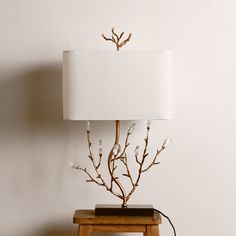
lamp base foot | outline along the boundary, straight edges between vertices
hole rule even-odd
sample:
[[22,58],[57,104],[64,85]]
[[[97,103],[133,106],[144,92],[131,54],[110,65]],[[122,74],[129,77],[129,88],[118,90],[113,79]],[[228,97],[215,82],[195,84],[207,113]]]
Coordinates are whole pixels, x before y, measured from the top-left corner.
[[152,205],[142,205],[136,204],[138,205],[129,204],[126,208],[122,207],[122,205],[114,204],[96,204],[95,209],[95,215],[98,216],[122,216],[154,216],[154,209]]

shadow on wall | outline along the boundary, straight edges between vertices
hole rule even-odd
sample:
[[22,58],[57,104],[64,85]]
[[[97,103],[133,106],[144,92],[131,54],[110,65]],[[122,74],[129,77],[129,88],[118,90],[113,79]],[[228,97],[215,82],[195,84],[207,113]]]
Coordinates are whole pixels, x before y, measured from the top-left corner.
[[63,227],[63,221],[62,224],[58,223],[59,224],[53,224],[48,226],[43,229],[38,229],[38,231],[36,232],[32,232],[28,235],[31,236],[65,236],[75,236],[77,231],[77,228],[73,227],[71,227],[71,225],[66,226],[65,224]]
[[[29,210],[32,203],[39,202],[37,207],[48,206],[44,213],[46,218],[47,212],[52,212],[57,206],[63,208],[61,201],[75,201],[68,192],[74,190],[64,184],[71,180],[64,170],[64,162],[68,158],[63,156],[67,149],[72,149],[72,156],[77,153],[77,149],[83,151],[82,142],[82,136],[79,132],[85,132],[84,122],[69,122],[63,121],[62,108],[62,69],[60,64],[53,64],[51,65],[45,65],[32,68],[24,68],[8,70],[0,70],[0,140],[4,140],[4,148],[0,152],[0,161],[6,158],[8,166],[4,166],[5,173],[12,173],[10,178],[5,185],[7,190],[5,197],[8,211],[17,211],[16,213],[27,207],[29,215],[25,217],[33,217],[35,209]],[[72,236],[76,235],[77,228],[72,225],[71,219],[64,220],[59,222],[50,218],[51,223],[44,225],[31,225],[30,234],[24,233],[24,236]],[[92,128],[97,140],[101,137],[105,143],[112,145],[113,141],[109,137],[114,134],[114,122],[93,122]],[[90,204],[97,196],[87,197],[81,204]],[[61,198],[56,198],[53,204],[50,202],[53,196],[59,196],[60,193]],[[89,196],[87,190],[83,190],[83,196]],[[20,199],[24,199],[25,205],[20,205]],[[16,194],[7,195],[9,191]],[[16,184],[20,190],[16,192]],[[51,170],[52,162],[55,169]],[[8,200],[12,198],[13,204]],[[17,164],[22,165],[19,169]],[[27,163],[25,166],[21,163]],[[68,135],[68,127],[70,131]],[[62,150],[60,154],[58,150]]]
[[29,94],[30,106],[30,114],[31,121],[63,121],[62,112],[62,72],[61,67],[55,65],[55,66],[40,68],[38,70],[34,70],[29,74],[30,82],[29,84],[31,93]]
[[43,122],[62,121],[62,70],[61,65],[54,65],[39,66],[34,68],[26,69],[15,72],[14,70],[10,71],[0,72],[0,104],[1,110],[0,117],[0,121],[8,122],[13,121],[24,121],[32,123],[37,122]]

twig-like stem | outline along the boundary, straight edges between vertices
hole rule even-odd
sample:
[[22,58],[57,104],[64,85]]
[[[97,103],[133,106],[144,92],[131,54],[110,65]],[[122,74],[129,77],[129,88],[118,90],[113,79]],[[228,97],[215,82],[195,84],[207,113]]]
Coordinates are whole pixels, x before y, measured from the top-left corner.
[[121,158],[120,160],[122,161],[126,168],[127,173],[126,173],[122,175],[125,176],[129,178],[132,185],[133,187],[135,184],[132,177],[129,167],[127,162],[127,158],[125,154],[125,157]]
[[124,34],[124,32],[123,32],[119,35],[115,32],[115,28],[113,27],[111,31],[112,33],[112,34],[111,38],[106,37],[103,33],[102,36],[106,41],[110,41],[114,43],[115,43],[116,47],[116,50],[119,51],[119,49],[125,45],[128,41],[130,41],[132,34],[130,33],[126,39],[121,42],[120,41]]
[[130,39],[132,35],[131,32],[128,36],[128,38],[123,41],[119,44],[119,47],[121,47],[125,45],[129,40],[130,42]]
[[92,175],[88,172],[86,168],[78,167],[75,168],[77,169],[84,172],[89,178],[89,179],[85,181],[87,182],[91,182],[95,183],[100,186],[104,186],[106,189],[106,190],[110,192],[115,196],[121,199],[123,199],[121,195],[115,192],[108,187],[102,178],[100,174],[98,174],[98,176],[96,178],[101,180],[101,184],[99,181],[92,177]]
[[89,155],[88,156],[92,163],[95,169],[98,169],[98,167],[97,167],[99,164],[96,166],[95,161],[93,157],[92,151],[91,148],[92,144],[90,140],[90,132],[91,131],[87,130],[87,139],[89,151]]
[[143,153],[143,157],[141,163],[143,164],[145,159],[148,155],[147,150],[149,138],[149,130],[151,129],[147,128],[147,132],[146,137],[144,140],[145,141],[145,145]]
[[142,172],[146,172],[148,170],[154,165],[160,164],[160,162],[156,162],[157,157],[161,152],[161,151],[165,149],[163,148],[162,147],[160,151],[158,150],[157,150],[152,162],[149,166],[144,169],[142,169]]
[[119,159],[123,156],[124,156],[125,153],[128,146],[129,146],[129,142],[128,141],[129,137],[131,134],[131,126],[127,132],[125,141],[124,148],[120,155],[119,155],[117,159]]
[[147,167],[143,169],[143,166],[145,162],[145,160],[148,155],[147,150],[149,138],[149,133],[150,127],[147,127],[147,132],[145,140],[144,138],[145,144],[144,149],[141,162],[138,159],[138,154],[135,154],[136,161],[139,165],[138,175],[136,180],[133,186],[133,187],[127,196],[127,202],[136,189],[137,185],[138,186],[142,173],[147,171],[148,170],[153,166],[157,164],[159,164],[159,162],[156,162],[157,157],[165,148],[166,147],[162,145],[162,149],[161,147],[160,152],[158,149],[155,155],[151,164]]
[[[91,175],[87,170],[86,168],[78,167],[76,169],[80,170],[86,173],[87,175],[90,179],[85,181],[88,182],[93,182],[101,186],[106,186],[102,183],[101,183],[91,176]],[[97,176],[98,179],[100,176]]]
[[[123,186],[120,181],[119,181],[117,176],[116,176],[114,172],[116,168],[114,160],[115,157],[116,159],[116,153],[114,159],[113,157],[113,153],[114,149],[118,144],[119,146],[119,142],[120,126],[120,121],[118,120],[116,120],[116,129],[115,142],[113,147],[110,152],[108,159],[108,168],[111,178],[111,190],[113,186],[112,183],[113,185],[113,181],[114,182],[120,190],[122,197],[123,202],[122,207],[127,207],[126,192]],[[118,156],[118,151],[117,154]]]
[[[85,168],[78,167],[77,169],[81,170],[86,173],[89,177],[90,179],[86,182],[93,182],[101,186],[103,186],[110,192],[114,195],[122,199],[122,196],[114,191],[112,187],[108,187],[108,186],[105,181],[102,177],[103,176],[99,173],[98,168],[100,167],[101,163],[102,154],[99,154],[99,161],[97,165],[95,164],[95,160],[94,160],[91,148],[92,144],[90,140],[90,132],[91,131],[87,130],[87,139],[89,150],[89,156],[88,156],[91,161],[94,168],[96,172],[97,176],[97,178],[101,180],[102,183],[99,182],[94,178],[89,173]],[[115,168],[114,169],[115,171]]]
[[[115,35],[117,43],[118,41],[119,43],[120,38],[115,32],[114,27],[112,29],[112,34]],[[123,31],[123,33],[124,33],[124,32]]]
[[147,128],[147,133],[145,139],[144,138],[145,144],[144,149],[142,157],[142,160],[140,161],[138,161],[138,157],[136,157],[136,161],[139,165],[138,175],[136,180],[131,190],[127,196],[127,200],[129,200],[129,199],[136,189],[136,187],[137,187],[141,177],[143,165],[146,157],[147,157],[148,153],[147,152],[148,140],[149,132],[150,128]]
[[125,166],[127,173],[123,174],[123,176],[125,176],[129,178],[132,185],[133,186],[134,186],[134,182],[129,169],[126,153],[127,148],[129,145],[129,144],[128,140],[130,135],[131,135],[134,124],[132,124],[132,125],[128,130],[126,136],[124,147],[123,151],[121,153],[117,158],[118,159],[122,160],[121,161]]
[[99,161],[96,167],[97,170],[99,167],[100,167],[102,158],[102,154],[99,154]]
[[138,159],[138,154],[139,153],[135,154],[135,159],[138,164],[141,165],[141,163]]

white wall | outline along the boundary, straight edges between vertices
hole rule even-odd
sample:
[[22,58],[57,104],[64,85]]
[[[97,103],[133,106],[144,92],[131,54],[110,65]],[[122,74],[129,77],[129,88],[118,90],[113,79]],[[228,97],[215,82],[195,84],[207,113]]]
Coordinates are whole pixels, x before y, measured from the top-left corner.
[[[151,203],[169,215],[175,224],[179,235],[184,236],[232,236],[236,235],[235,216],[236,183],[235,179],[236,153],[235,137],[236,103],[236,72],[235,68],[236,42],[235,14],[236,2],[232,0],[148,0],[122,0],[118,1],[104,0],[95,1],[69,0],[0,0],[0,183],[0,236],[51,236],[76,235],[76,228],[72,223],[73,211],[78,208],[93,208],[95,203],[102,202],[119,203],[119,201],[97,186],[84,183],[85,177],[67,167],[67,160],[78,158],[82,163],[86,165],[85,130],[83,123],[62,121],[61,80],[61,58],[63,49],[113,49],[112,45],[101,40],[101,32],[108,33],[112,26],[116,26],[118,31],[133,32],[134,38],[125,49],[174,49],[176,54],[176,115],[174,120],[166,122],[153,122],[150,150],[154,150],[165,137],[171,137],[175,143],[159,157],[162,164],[145,175],[139,188],[129,203]],[[113,132],[112,122],[93,123],[93,140],[96,144],[99,138],[103,138],[107,151],[112,142],[110,138]],[[142,143],[145,124],[139,121],[133,143]],[[168,224],[164,223],[161,227],[161,236],[173,235]],[[129,123],[123,123],[126,128]]]

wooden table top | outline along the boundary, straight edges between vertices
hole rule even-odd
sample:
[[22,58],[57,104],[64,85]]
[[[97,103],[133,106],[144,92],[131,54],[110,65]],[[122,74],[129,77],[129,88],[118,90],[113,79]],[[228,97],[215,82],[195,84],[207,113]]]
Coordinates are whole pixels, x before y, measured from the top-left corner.
[[95,216],[95,210],[76,210],[74,214],[73,221],[74,224],[115,224],[130,225],[134,224],[139,225],[154,225],[161,224],[161,217],[159,213],[157,212],[154,213],[154,216]]

